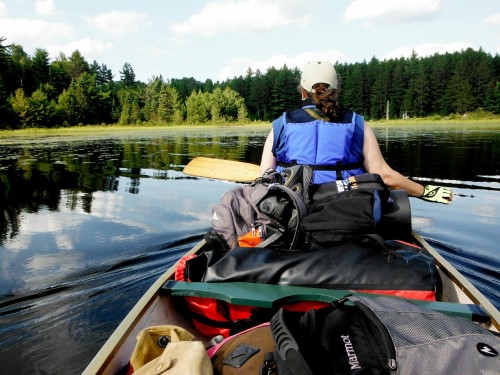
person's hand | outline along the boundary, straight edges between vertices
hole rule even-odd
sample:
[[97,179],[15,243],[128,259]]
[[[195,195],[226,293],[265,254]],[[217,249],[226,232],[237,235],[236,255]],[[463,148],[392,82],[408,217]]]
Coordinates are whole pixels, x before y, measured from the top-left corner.
[[453,194],[450,188],[446,187],[430,185],[424,185],[424,192],[420,198],[427,201],[431,202],[449,204],[452,200]]

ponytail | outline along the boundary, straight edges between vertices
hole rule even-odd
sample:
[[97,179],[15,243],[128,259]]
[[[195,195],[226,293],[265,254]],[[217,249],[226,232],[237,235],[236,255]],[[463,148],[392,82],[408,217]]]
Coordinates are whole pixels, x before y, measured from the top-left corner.
[[329,85],[324,83],[318,83],[313,86],[314,91],[311,95],[314,103],[318,109],[324,113],[329,119],[337,118],[340,112],[340,108],[338,104],[338,89],[331,89]]

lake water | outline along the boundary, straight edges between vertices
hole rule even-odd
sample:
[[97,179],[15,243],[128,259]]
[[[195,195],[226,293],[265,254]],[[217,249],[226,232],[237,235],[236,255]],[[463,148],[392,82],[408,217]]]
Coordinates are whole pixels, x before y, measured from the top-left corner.
[[[258,163],[268,127],[236,127],[177,129],[145,129],[116,133],[99,133],[92,136],[63,136],[57,137],[0,139],[0,361],[2,374],[79,374],[134,304],[157,277],[200,239],[209,226],[211,205],[236,184],[187,176],[182,173],[183,167],[194,157],[205,156]],[[374,129],[383,153],[391,166],[404,174],[422,182],[450,186],[456,195],[451,205],[434,204],[411,198],[413,228],[425,238],[473,282],[496,306],[500,307],[499,284],[500,256],[500,126],[456,124],[441,126],[406,126]]]

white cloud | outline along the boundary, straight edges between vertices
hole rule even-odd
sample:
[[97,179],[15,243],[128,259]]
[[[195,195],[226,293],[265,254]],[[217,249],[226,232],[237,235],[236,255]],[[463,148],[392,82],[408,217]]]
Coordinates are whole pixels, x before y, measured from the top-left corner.
[[267,30],[289,25],[306,25],[309,21],[309,16],[315,6],[323,1],[300,0],[296,0],[292,2],[283,0],[268,1],[264,0],[245,0],[241,1],[229,0],[221,0],[209,3],[198,13],[193,15],[183,22],[177,23],[170,26],[169,30],[175,34],[180,35],[195,35],[207,37],[216,35],[227,32],[244,31]]
[[8,10],[7,5],[4,3],[6,2],[0,1],[0,16],[3,16],[7,14]]
[[106,34],[114,36],[121,36],[139,31],[149,24],[148,17],[145,13],[140,13],[128,11],[118,12],[120,11],[111,11],[113,12],[104,13],[97,15],[91,18],[87,17],[85,19],[90,26]]
[[[31,236],[12,236],[14,237],[10,239],[3,244],[4,249],[14,252],[20,252],[30,248],[31,244]],[[26,216],[25,218],[24,214],[22,218],[26,220]],[[5,271],[3,268],[2,266],[3,271]]]
[[343,60],[344,56],[340,51],[334,50],[329,50],[327,51],[315,51],[305,52],[299,55],[291,57],[283,54],[273,56],[264,60],[254,61],[247,59],[234,60],[228,63],[219,74],[219,80],[223,81],[228,78],[232,78],[240,75],[245,76],[249,67],[254,74],[258,68],[264,74],[269,68],[274,67],[278,69],[282,67],[286,64],[288,68],[292,69],[296,67],[300,69],[308,62],[316,60],[329,61],[333,63],[339,62]]
[[58,13],[55,6],[54,0],[37,0],[35,3],[35,10],[37,14],[44,15],[54,15]]
[[474,48],[470,43],[458,42],[454,43],[445,44],[433,43],[428,43],[419,45],[412,47],[407,46],[396,49],[388,53],[383,59],[397,59],[402,57],[406,58],[410,57],[414,50],[418,57],[422,57],[431,56],[437,53],[442,54],[455,52],[459,52],[468,48]]
[[59,40],[62,36],[69,37],[73,35],[74,30],[71,25],[63,22],[58,22],[54,23],[41,20],[36,20],[21,18],[2,18],[0,24],[0,34],[8,39],[10,43],[16,43],[24,46],[29,45],[34,45],[38,47],[54,42],[54,40]]
[[112,48],[112,42],[104,42],[97,40],[92,39],[87,37],[80,40],[61,45],[49,45],[46,49],[49,53],[50,59],[55,59],[61,52],[67,55],[71,55],[77,49],[83,56],[94,55],[98,55]]
[[500,13],[495,13],[485,18],[484,22],[487,24],[492,25],[500,25]]
[[47,275],[59,275],[59,276],[80,270],[81,266],[80,261],[82,257],[81,253],[77,252],[56,252],[58,253],[44,254],[37,254],[28,259],[25,265],[26,269],[30,271],[26,276],[24,280],[27,284],[38,282],[42,283],[47,282]]
[[417,21],[435,17],[439,14],[443,7],[442,0],[354,0],[347,8],[344,14],[344,21],[348,22],[360,20],[366,21],[385,22],[390,22],[394,23],[399,22]]

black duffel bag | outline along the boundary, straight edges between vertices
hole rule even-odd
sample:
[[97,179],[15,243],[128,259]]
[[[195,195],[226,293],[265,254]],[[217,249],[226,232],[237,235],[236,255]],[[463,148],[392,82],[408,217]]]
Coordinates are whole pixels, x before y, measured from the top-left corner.
[[[187,273],[192,281],[219,282],[245,282],[288,285],[364,291],[374,291],[411,298],[434,300],[438,291],[439,279],[436,265],[433,258],[421,252],[419,248],[396,241],[384,241],[378,235],[367,235],[358,237],[345,244],[312,252],[307,252],[261,248],[235,248],[217,260],[210,259],[210,254],[204,254],[196,260],[187,262]],[[207,262],[202,261],[206,258]]]
[[[406,190],[386,190],[378,188],[367,182],[359,182],[355,188],[341,192],[337,192],[333,183],[321,185],[313,195],[313,201],[309,209],[309,213],[303,219],[301,223],[301,229],[304,237],[305,251],[315,251],[322,248],[334,246],[344,243],[361,234],[378,234],[387,239],[408,239],[411,233],[411,209]],[[355,177],[367,179],[377,177],[380,185],[382,184],[380,176],[372,174],[368,174]]]

